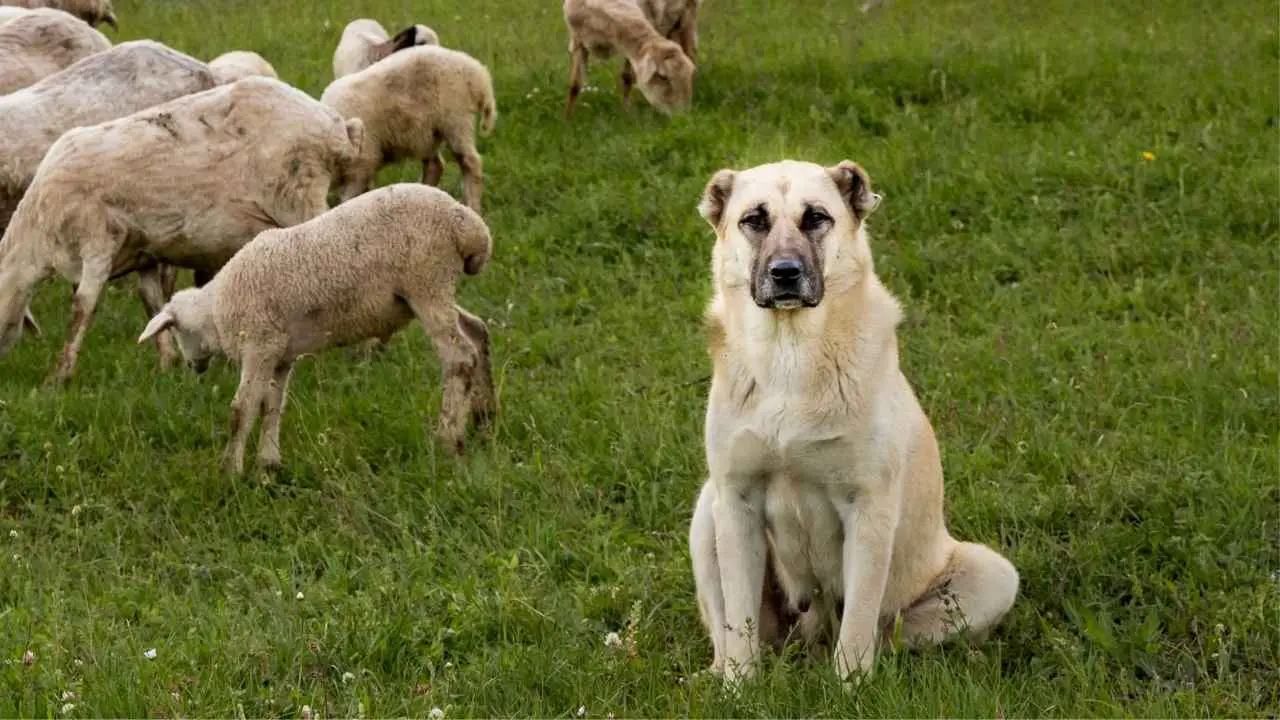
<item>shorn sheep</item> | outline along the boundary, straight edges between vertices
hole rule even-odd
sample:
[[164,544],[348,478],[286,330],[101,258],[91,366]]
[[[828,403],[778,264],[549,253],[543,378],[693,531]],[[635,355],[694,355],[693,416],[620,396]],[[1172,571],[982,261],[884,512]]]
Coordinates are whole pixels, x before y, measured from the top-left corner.
[[59,10],[41,9],[25,13],[0,25],[0,94],[7,94],[28,86],[71,65],[81,59],[110,48],[112,44],[103,34],[72,16]]
[[124,43],[85,58],[63,70],[19,91],[0,97],[0,234],[4,231],[17,204],[26,190],[47,150],[64,133],[72,128],[93,125],[131,114],[170,100],[214,87],[214,77],[204,63],[154,41],[141,40]]
[[339,187],[344,202],[370,189],[380,166],[409,157],[423,161],[423,183],[438,186],[444,166],[439,154],[441,144],[446,145],[462,170],[465,203],[479,214],[483,187],[482,160],[475,146],[476,118],[479,114],[482,133],[487,135],[495,126],[497,111],[490,74],[485,66],[466,53],[436,46],[423,46],[400,51],[362,70],[334,81],[324,91],[320,100],[347,118],[361,118],[365,124],[365,140],[360,160],[352,166]]
[[104,23],[118,31],[118,24],[111,0],[0,0],[0,6],[29,9],[49,8],[66,12],[93,26]]
[[[358,153],[364,126],[357,119],[348,122],[301,91],[274,79],[253,77],[155,106],[124,118],[67,132],[49,149],[0,242],[0,356],[9,350],[21,336],[24,313],[39,283],[58,273],[76,285],[69,337],[50,381],[68,381],[99,297],[107,281],[137,270],[149,316],[165,303],[159,267],[161,263],[213,274],[261,230],[298,224],[327,210],[326,195],[333,179]],[[159,339],[162,355],[169,346],[167,337]]]
[[436,188],[407,183],[384,186],[292,228],[265,231],[234,256],[206,286],[181,290],[151,319],[137,342],[144,342],[167,329],[175,330],[184,357],[192,368],[202,373],[212,355],[222,354],[241,368],[240,383],[231,406],[230,437],[223,456],[224,466],[235,475],[243,472],[245,444],[259,414],[263,413],[257,463],[268,471],[280,467],[279,429],[291,374],[299,355],[393,334],[416,316],[432,341],[443,365],[444,393],[437,435],[454,451],[461,453],[470,419],[483,426],[497,409],[489,358],[489,335],[485,322],[455,305],[456,282],[461,273],[478,274],[490,258],[492,242],[489,230],[479,215]]
[[228,84],[247,77],[258,76],[276,79],[278,75],[273,66],[260,55],[250,51],[233,51],[222,54],[208,63],[216,82],[220,85]]
[[589,57],[610,58],[616,50],[624,56],[621,90],[624,103],[629,103],[632,86],[637,84],[647,101],[661,112],[667,114],[682,110],[691,103],[695,65],[679,44],[664,37],[650,22],[636,0],[564,0],[564,18],[570,34],[569,48],[571,67],[569,87],[565,108],[565,120],[571,119],[574,104],[580,92]]
[[333,70],[335,79],[360,71],[397,51],[416,46],[429,45],[439,45],[439,38],[435,31],[427,26],[419,24],[407,27],[391,37],[380,23],[372,19],[362,18],[350,22],[345,28],[333,58]]

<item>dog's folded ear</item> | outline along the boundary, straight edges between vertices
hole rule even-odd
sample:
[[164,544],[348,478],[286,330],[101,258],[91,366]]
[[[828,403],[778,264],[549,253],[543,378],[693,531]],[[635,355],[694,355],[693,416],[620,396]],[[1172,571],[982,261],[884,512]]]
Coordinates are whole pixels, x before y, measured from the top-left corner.
[[726,203],[731,193],[736,174],[735,170],[723,169],[713,175],[706,187],[698,207],[699,212],[713,228],[719,229]]
[[858,219],[863,220],[878,208],[882,198],[879,194],[872,192],[869,176],[861,166],[849,160],[844,160],[837,165],[828,169],[828,173],[848,205]]

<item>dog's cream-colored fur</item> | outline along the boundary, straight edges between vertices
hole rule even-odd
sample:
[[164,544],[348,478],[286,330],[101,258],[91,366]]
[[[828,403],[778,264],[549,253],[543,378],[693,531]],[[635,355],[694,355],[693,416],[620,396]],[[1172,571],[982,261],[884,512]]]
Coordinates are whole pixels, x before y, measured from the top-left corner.
[[[865,172],[851,161],[830,168],[787,160],[739,172],[721,171],[711,179],[699,209],[718,235],[713,254],[714,295],[706,314],[714,370],[704,428],[709,475],[694,510],[689,538],[700,610],[715,649],[712,670],[733,684],[754,674],[762,642],[776,646],[795,635],[814,646],[833,642],[837,674],[852,681],[871,673],[877,641],[898,617],[907,646],[937,644],[967,629],[971,639],[980,638],[1005,615],[1015,600],[1020,578],[1010,562],[987,546],[957,541],[946,531],[943,513],[943,475],[933,430],[899,366],[896,328],[902,316],[899,304],[875,275],[863,220],[880,204]],[[757,280],[777,257],[802,258],[818,294],[802,307],[795,299],[772,304]]]

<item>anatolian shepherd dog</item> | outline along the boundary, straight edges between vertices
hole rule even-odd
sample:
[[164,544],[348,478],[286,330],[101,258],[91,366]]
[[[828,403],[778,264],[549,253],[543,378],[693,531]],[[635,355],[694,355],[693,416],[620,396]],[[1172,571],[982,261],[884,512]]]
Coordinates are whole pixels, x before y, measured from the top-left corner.
[[971,639],[983,637],[1011,608],[1019,585],[1019,574],[1007,559],[984,545],[957,541],[948,534],[943,518],[943,476],[934,431],[899,367],[896,328],[902,316],[899,304],[876,277],[863,222],[881,202],[862,167],[847,160],[832,168],[788,160],[739,172],[721,170],[710,180],[698,209],[718,235],[713,254],[714,295],[706,314],[714,370],[704,430],[709,476],[696,503],[689,538],[700,611],[715,648],[712,670],[733,684],[754,674],[762,641],[776,647],[795,634],[806,643],[835,644],[834,659],[839,677],[855,681],[871,672],[878,637],[898,620],[907,646],[937,644],[967,629]]

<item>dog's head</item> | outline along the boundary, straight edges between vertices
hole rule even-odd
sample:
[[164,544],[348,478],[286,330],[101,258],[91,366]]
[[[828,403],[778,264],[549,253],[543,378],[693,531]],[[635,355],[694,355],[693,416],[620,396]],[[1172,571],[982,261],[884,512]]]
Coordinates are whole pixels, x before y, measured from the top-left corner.
[[714,266],[715,280],[721,288],[748,285],[755,304],[764,309],[787,310],[819,306],[829,286],[850,287],[858,281],[871,259],[861,224],[876,209],[882,197],[871,191],[869,176],[858,164],[846,160],[829,169],[812,163],[789,161],[755,167],[744,171],[721,170],[710,179],[698,209],[717,232]]

